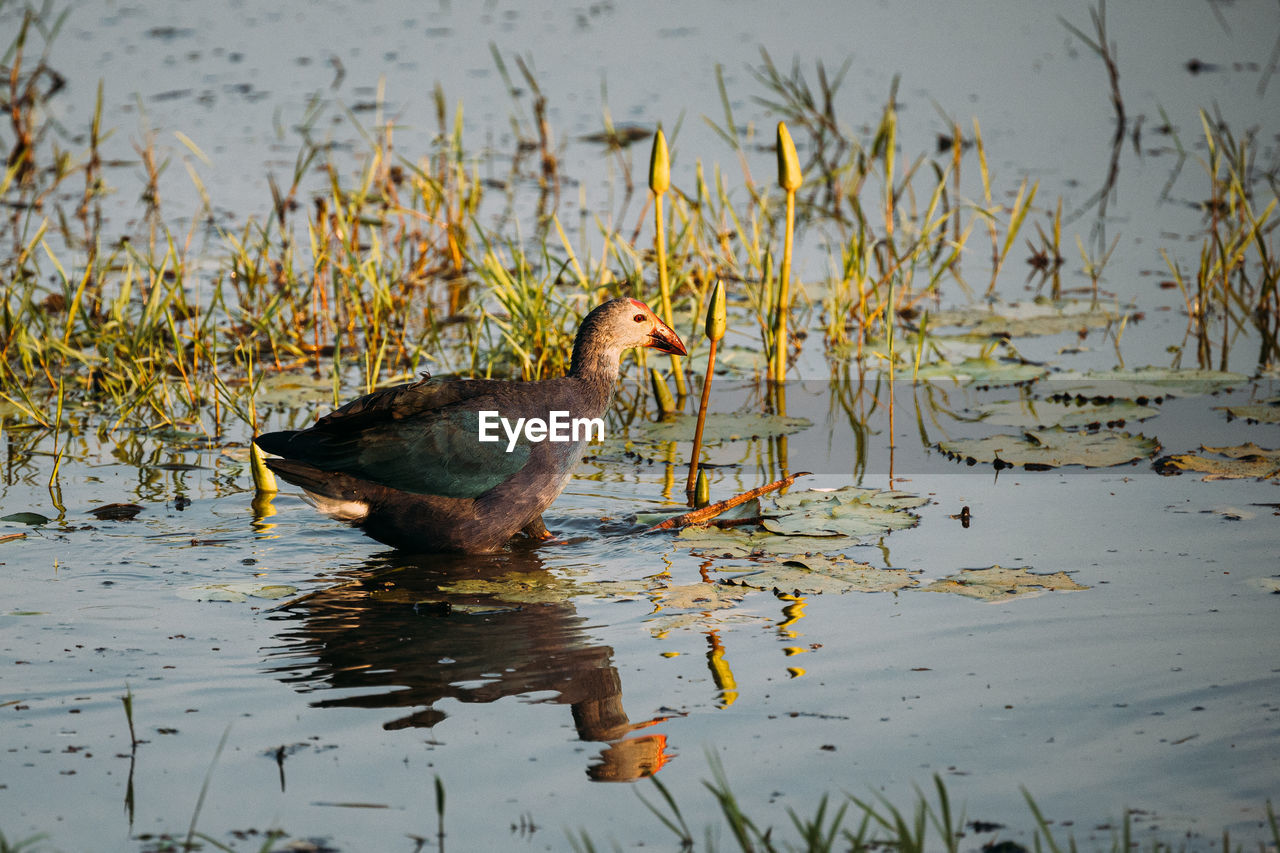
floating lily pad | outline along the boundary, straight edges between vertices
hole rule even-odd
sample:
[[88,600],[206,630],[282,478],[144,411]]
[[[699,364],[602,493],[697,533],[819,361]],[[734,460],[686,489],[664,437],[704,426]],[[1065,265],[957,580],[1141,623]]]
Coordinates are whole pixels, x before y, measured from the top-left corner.
[[1140,421],[1157,415],[1159,410],[1124,399],[1082,402],[1033,400],[1019,401],[1002,401],[983,406],[979,411],[979,418],[989,424],[1024,427],[1039,427],[1060,426],[1064,428],[1118,425],[1128,421]]
[[775,563],[747,573],[734,575],[726,583],[780,591],[796,595],[839,594],[850,592],[876,592],[895,591],[916,586],[919,582],[905,570],[877,568],[869,564],[852,560],[842,555],[831,557],[820,555],[790,555]]
[[1048,369],[1042,366],[1014,360],[986,358],[970,358],[954,364],[944,361],[922,366],[915,373],[916,378],[923,380],[949,379],[973,385],[988,386],[1004,386],[1028,383],[1048,374]]
[[1075,465],[1087,467],[1110,467],[1150,457],[1159,450],[1159,442],[1153,438],[1116,431],[1076,432],[1055,427],[1044,430],[1028,430],[1019,435],[997,435],[974,439],[945,440],[937,444],[938,449],[954,459],[977,462],[998,462],[1008,465],[1023,465],[1033,470]]
[[977,305],[930,314],[930,325],[939,327],[962,326],[975,333],[996,336],[1020,337],[1056,334],[1088,328],[1102,328],[1122,317],[1117,306],[1106,306],[1087,300],[1038,300],[1024,303],[996,303],[992,305]]
[[[796,433],[811,427],[811,422],[806,418],[757,413],[727,414],[717,413],[707,415],[703,433],[703,444],[709,444]],[[632,439],[638,442],[692,441],[696,426],[696,416],[681,414],[669,419],[657,422],[646,422],[632,427]]]
[[928,591],[953,593],[986,601],[1001,601],[1049,591],[1076,591],[1088,589],[1072,580],[1064,571],[1042,574],[1033,572],[1028,568],[1006,568],[996,565],[988,568],[963,570],[959,573],[933,582],[921,589]]
[[766,518],[762,526],[771,533],[792,536],[847,536],[856,537],[874,535],[891,530],[915,527],[920,519],[907,510],[926,504],[928,500],[905,492],[885,491],[850,486],[831,491],[810,490],[792,493],[778,498],[773,503],[782,511],[776,518]]
[[780,510],[802,509],[819,504],[825,504],[833,501],[841,504],[873,506],[886,509],[899,510],[914,509],[928,504],[930,499],[899,490],[881,490],[869,487],[846,486],[837,489],[823,490],[815,489],[792,492],[773,498],[773,504]]
[[[903,492],[849,486],[834,490],[805,490],[774,498],[769,506],[763,507],[763,531],[747,532],[741,528],[687,527],[680,531],[679,538],[687,547],[711,556],[744,557],[770,554],[792,556],[801,550],[820,553],[844,546],[844,538],[874,536],[891,530],[915,527],[920,519],[908,510],[927,504],[929,499]],[[839,545],[826,545],[822,539],[840,540]]]
[[178,590],[177,595],[182,598],[198,601],[243,602],[251,597],[272,600],[288,597],[297,594],[297,588],[291,585],[254,582],[231,582],[223,583],[202,584]]
[[1134,369],[1120,369],[1109,371],[1067,372],[1053,376],[1055,387],[1066,393],[1086,396],[1117,397],[1130,399],[1165,395],[1192,396],[1210,393],[1247,382],[1249,377],[1236,373],[1210,370],[1145,367]]
[[1166,456],[1155,461],[1154,467],[1160,474],[1178,474],[1184,471],[1204,473],[1203,480],[1236,479],[1254,478],[1259,479],[1280,478],[1280,449],[1264,449],[1251,442],[1243,445],[1217,448],[1201,446],[1201,451],[1206,454],[1217,454],[1220,458],[1192,453]]
[[1280,397],[1253,404],[1241,404],[1215,407],[1216,410],[1225,411],[1230,417],[1244,419],[1261,423],[1280,424]]

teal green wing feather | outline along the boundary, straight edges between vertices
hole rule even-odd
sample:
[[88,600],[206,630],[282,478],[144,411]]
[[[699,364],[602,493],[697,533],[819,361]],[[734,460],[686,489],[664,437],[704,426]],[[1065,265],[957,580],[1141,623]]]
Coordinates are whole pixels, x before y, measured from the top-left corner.
[[308,430],[265,434],[256,440],[265,451],[303,462],[325,471],[341,472],[406,492],[457,498],[476,498],[518,473],[530,459],[530,446],[522,441],[507,453],[507,440],[498,429],[500,441],[480,442],[478,410],[500,408],[491,396],[500,384],[482,380],[442,382],[427,380],[375,392],[353,401],[321,419]]

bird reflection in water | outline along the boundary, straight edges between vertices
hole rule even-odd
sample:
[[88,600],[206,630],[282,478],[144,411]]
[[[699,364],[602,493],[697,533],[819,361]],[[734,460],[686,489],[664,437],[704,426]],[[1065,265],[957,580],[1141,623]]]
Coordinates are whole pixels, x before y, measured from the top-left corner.
[[499,580],[506,575],[532,573],[547,584],[556,581],[532,550],[515,547],[510,552],[488,556],[408,556],[393,552],[374,557],[362,568],[342,572],[346,581],[303,597],[278,609],[280,647],[269,650],[268,671],[304,692],[334,690],[347,694],[315,701],[313,707],[405,708],[413,711],[383,724],[386,730],[436,726],[448,716],[433,706],[442,699],[488,703],[505,697],[555,691],[549,702],[568,705],[580,740],[607,744],[586,771],[596,781],[628,781],[652,775],[668,760],[665,734],[631,735],[666,718],[662,716],[639,724],[630,722],[623,708],[621,678],[612,663],[613,649],[593,640],[569,596],[553,603],[511,603],[491,594],[464,594],[442,591],[439,586],[465,580]]

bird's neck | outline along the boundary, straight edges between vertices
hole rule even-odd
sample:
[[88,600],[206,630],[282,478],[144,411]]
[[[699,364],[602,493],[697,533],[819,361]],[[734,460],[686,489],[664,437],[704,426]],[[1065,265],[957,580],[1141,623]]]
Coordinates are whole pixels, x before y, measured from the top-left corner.
[[602,379],[610,383],[616,380],[620,370],[621,352],[613,349],[589,349],[575,346],[571,360],[569,375],[581,379]]
[[570,367],[569,376],[582,382],[586,385],[592,398],[598,399],[602,406],[606,405],[613,392],[620,371],[621,351],[613,348],[587,348],[575,346]]

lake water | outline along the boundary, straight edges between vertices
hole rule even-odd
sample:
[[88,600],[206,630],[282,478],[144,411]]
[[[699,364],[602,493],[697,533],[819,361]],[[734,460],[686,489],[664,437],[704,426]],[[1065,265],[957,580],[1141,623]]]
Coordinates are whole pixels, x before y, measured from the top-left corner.
[[[990,602],[920,590],[785,597],[753,590],[732,608],[664,605],[646,589],[695,584],[746,564],[696,553],[669,534],[635,535],[631,515],[680,499],[686,449],[628,441],[620,418],[546,518],[567,541],[487,558],[405,558],[322,516],[290,492],[254,509],[242,435],[211,442],[180,432],[99,431],[100,416],[79,412],[57,437],[8,420],[0,511],[41,513],[49,524],[5,523],[0,548],[0,830],[10,842],[46,832],[50,849],[151,850],[162,832],[184,837],[198,808],[198,830],[236,849],[258,849],[269,828],[337,850],[411,850],[438,845],[434,780],[445,785],[445,848],[562,850],[582,831],[604,848],[677,846],[637,797],[657,799],[651,783],[607,784],[658,773],[699,835],[716,821],[709,755],[720,761],[746,813],[788,838],[787,808],[810,816],[822,794],[882,795],[905,810],[938,773],[968,817],[1006,826],[965,838],[966,850],[995,838],[1031,844],[1024,786],[1061,835],[1107,849],[1127,807],[1138,837],[1216,850],[1225,826],[1236,842],[1269,841],[1264,804],[1280,798],[1280,610],[1276,480],[1159,477],[1149,461],[1101,470],[1003,471],[951,461],[931,446],[942,439],[1010,430],[969,421],[981,404],[1021,393],[899,383],[893,457],[883,408],[839,405],[843,392],[813,330],[788,391],[789,412],[815,425],[787,438],[788,469],[814,471],[797,488],[893,487],[929,498],[915,527],[845,545],[841,553],[930,582],[991,565],[1065,573],[1086,589]],[[1280,24],[1274,3],[1111,3],[1106,12],[1130,123],[1102,220],[1097,200],[1113,155],[1114,119],[1104,64],[1056,16],[1091,34],[1089,5],[1024,8],[988,3],[650,4],[303,2],[265,9],[250,3],[75,3],[49,57],[69,86],[49,107],[71,134],[86,126],[100,78],[110,127],[105,157],[131,161],[145,122],[170,160],[162,187],[165,216],[181,224],[200,204],[184,164],[199,174],[222,226],[270,213],[267,173],[287,181],[310,97],[372,117],[380,83],[402,155],[429,148],[435,129],[432,87],[463,106],[467,141],[499,164],[516,145],[510,117],[529,106],[507,95],[489,47],[535,67],[566,181],[560,218],[577,224],[580,211],[635,228],[644,198],[625,199],[619,161],[581,136],[601,131],[606,104],[614,122],[672,129],[675,185],[690,184],[696,160],[719,165],[740,193],[738,158],[701,117],[723,122],[714,68],[720,64],[757,182],[773,176],[773,117],[752,74],[763,46],[782,68],[849,65],[837,113],[859,135],[874,125],[897,76],[904,160],[931,151],[948,118],[980,122],[996,187],[1011,194],[1024,177],[1040,183],[1038,216],[1063,197],[1066,288],[1087,286],[1074,238],[1118,240],[1101,286],[1145,315],[1116,342],[1097,331],[1018,339],[1021,354],[1068,370],[1170,364],[1187,320],[1159,250],[1193,268],[1204,236],[1201,108],[1217,113],[1238,134],[1257,133],[1258,210],[1274,195],[1280,154],[1280,80],[1271,79]],[[1276,425],[1228,418],[1215,407],[1276,397],[1275,368],[1259,371],[1257,341],[1242,334],[1224,366],[1252,378],[1214,395],[1179,391],[1132,431],[1159,438],[1163,454],[1240,444],[1280,445]],[[778,475],[778,443],[741,440],[715,450],[714,497],[749,489]],[[140,230],[139,166],[114,168],[105,229],[113,238]],[[832,263],[821,228],[803,234],[796,276],[817,292]],[[306,598],[276,611],[277,600],[205,601],[215,585],[287,585]],[[329,392],[315,387],[312,403],[275,406],[267,427],[303,423],[325,410]],[[518,603],[474,582],[517,573],[525,573],[530,599]],[[1008,300],[1030,297],[1019,247],[997,289]],[[99,520],[90,511],[116,501],[142,505],[136,518]],[[624,153],[642,187],[648,143]],[[350,124],[333,123],[334,144],[361,149]],[[1,5],[0,29],[16,32],[21,9]],[[751,398],[751,389],[716,397],[726,411]],[[131,692],[138,747],[131,748],[124,693]],[[54,449],[64,450],[56,490],[49,487]]]

